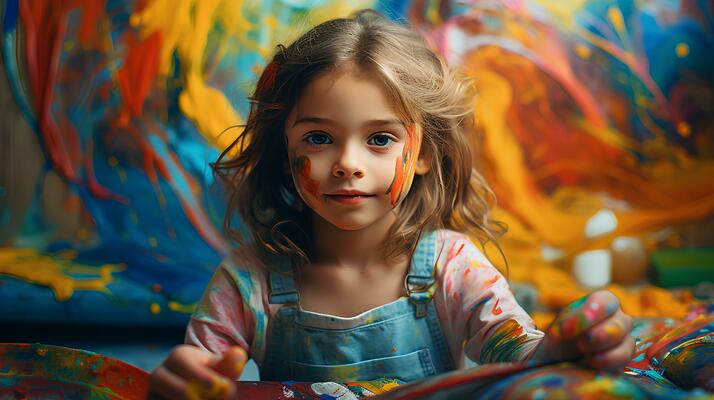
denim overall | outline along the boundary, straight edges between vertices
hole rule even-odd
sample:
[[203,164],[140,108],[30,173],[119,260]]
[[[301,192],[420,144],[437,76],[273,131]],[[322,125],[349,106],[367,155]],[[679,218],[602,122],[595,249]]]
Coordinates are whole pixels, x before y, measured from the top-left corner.
[[329,381],[343,382],[373,380],[387,377],[406,382],[453,370],[454,365],[441,330],[434,305],[431,301],[434,281],[436,234],[433,232],[422,237],[413,256],[405,284],[409,296],[372,309],[355,317],[343,318],[302,310],[299,306],[299,295],[291,277],[270,273],[271,290],[269,300],[271,304],[282,304],[276,315],[272,317],[268,327],[266,356],[260,372],[261,380],[272,381],[284,381],[288,380],[314,382]]

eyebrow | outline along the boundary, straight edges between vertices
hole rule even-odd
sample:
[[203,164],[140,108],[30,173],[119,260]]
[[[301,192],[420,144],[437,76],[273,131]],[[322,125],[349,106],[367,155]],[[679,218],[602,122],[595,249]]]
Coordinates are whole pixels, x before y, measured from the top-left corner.
[[[391,119],[378,119],[366,121],[363,125],[364,126],[378,127],[390,125],[397,125],[400,127],[404,127],[405,125],[401,120],[395,118]],[[325,118],[316,116],[305,116],[297,119],[293,124],[293,127],[301,123],[323,123],[333,125],[337,125],[337,123],[329,118]]]

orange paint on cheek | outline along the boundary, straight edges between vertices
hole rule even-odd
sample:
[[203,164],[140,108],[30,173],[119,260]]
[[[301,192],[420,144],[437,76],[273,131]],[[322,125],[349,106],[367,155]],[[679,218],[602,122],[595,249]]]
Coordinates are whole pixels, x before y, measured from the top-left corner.
[[317,197],[319,182],[311,178],[311,163],[309,158],[305,156],[301,156],[296,158],[293,164],[293,171],[297,178],[297,181],[301,189],[315,197]]
[[395,175],[393,181],[388,190],[388,192],[390,195],[390,202],[392,206],[396,205],[397,201],[400,196],[402,186],[404,179],[401,157],[398,157],[396,161],[395,170]]
[[407,133],[406,142],[401,156],[396,159],[395,176],[391,185],[387,192],[390,194],[390,202],[393,207],[407,194],[413,181],[422,138],[422,134],[421,127],[416,124],[412,124],[407,129]]

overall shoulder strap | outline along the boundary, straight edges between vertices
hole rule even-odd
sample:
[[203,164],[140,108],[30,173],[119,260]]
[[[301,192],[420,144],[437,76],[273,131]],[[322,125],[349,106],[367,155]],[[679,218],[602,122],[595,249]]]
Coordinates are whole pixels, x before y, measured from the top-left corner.
[[434,231],[423,234],[418,243],[410,264],[409,271],[405,281],[405,286],[411,302],[414,304],[416,316],[421,317],[425,316],[427,312],[429,303],[433,297],[431,289],[435,281],[434,275],[435,265],[436,239],[436,232]]
[[298,303],[299,299],[299,294],[295,286],[293,277],[291,276],[292,270],[289,263],[284,261],[279,262],[279,269],[280,273],[272,271],[269,272],[270,282],[270,286],[268,298],[270,304],[275,304]]

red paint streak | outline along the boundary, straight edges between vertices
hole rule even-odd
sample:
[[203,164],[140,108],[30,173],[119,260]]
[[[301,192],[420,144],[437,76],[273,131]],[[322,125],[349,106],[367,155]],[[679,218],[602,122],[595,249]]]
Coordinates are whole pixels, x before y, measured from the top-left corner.
[[500,299],[497,299],[497,300],[493,307],[491,311],[493,315],[500,315],[502,312],[502,310],[499,305]]
[[161,47],[161,33],[157,31],[142,40],[137,40],[134,33],[130,32],[125,33],[123,40],[129,50],[124,64],[117,74],[120,91],[124,100],[124,108],[121,114],[120,123],[125,126],[129,121],[129,114],[133,117],[141,117],[143,105],[155,80],[159,70],[159,55]]
[[[96,31],[97,23],[105,18],[105,2],[98,0],[71,0],[59,2],[51,0],[20,0],[19,5],[19,13],[25,29],[25,57],[32,102],[35,109],[39,132],[53,168],[66,180],[78,184],[81,179],[79,169],[84,164],[88,190],[95,196],[102,199],[111,199],[126,202],[126,198],[112,193],[97,182],[93,169],[92,142],[88,141],[88,153],[83,155],[79,135],[65,116],[59,116],[59,124],[51,112],[57,83],[67,78],[59,75],[58,65],[67,28],[69,12],[80,7],[82,14],[79,31],[79,41],[84,47],[101,46],[102,42],[101,37]],[[82,77],[77,79],[91,79],[97,71],[92,71],[89,77]]]
[[[459,255],[462,250],[464,246],[464,243],[459,240],[458,240],[453,243],[449,249],[446,262],[448,263],[449,262],[454,258]],[[460,243],[460,247],[456,250],[455,249],[457,245],[459,245]]]
[[41,137],[45,143],[50,160],[61,175],[71,181],[77,181],[77,173],[68,153],[80,151],[70,148],[78,143],[77,138],[71,138],[69,144],[65,141],[51,114],[51,106],[54,95],[53,89],[57,76],[57,69],[62,40],[66,32],[67,14],[73,2],[57,3],[50,0],[19,1],[19,13],[25,28],[25,53],[28,76],[30,83],[31,96],[37,117]]
[[659,338],[656,343],[652,344],[646,351],[646,358],[650,359],[654,357],[661,359],[663,353],[666,353],[667,349],[672,348],[671,344],[681,338],[704,327],[710,323],[714,322],[714,317],[708,317],[706,318],[700,318],[687,323],[683,323],[673,328]]
[[311,163],[310,159],[302,155],[298,160],[298,175],[300,184],[303,189],[313,196],[317,198],[319,183],[315,180],[311,178]]
[[[104,20],[105,16],[104,10],[105,6],[104,2],[89,0],[82,2],[82,18],[79,31],[79,40],[82,45],[86,46],[90,44],[92,38],[100,38],[99,34],[96,32],[97,22]],[[96,40],[96,44],[101,45],[101,40]]]
[[[131,124],[125,127],[133,138],[134,138],[143,154],[144,160],[144,171],[152,184],[158,197],[161,193],[158,184],[158,174],[174,187],[177,187],[175,179],[171,176],[167,165],[167,161],[158,156],[150,145],[138,130],[135,125]],[[209,219],[202,210],[192,207],[186,196],[179,191],[176,191],[182,209],[185,213],[188,220],[195,228],[201,237],[212,247],[222,254],[227,254],[228,250],[226,243],[215,229]],[[160,203],[163,199],[159,197]]]

